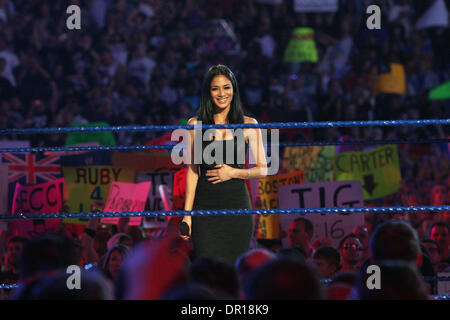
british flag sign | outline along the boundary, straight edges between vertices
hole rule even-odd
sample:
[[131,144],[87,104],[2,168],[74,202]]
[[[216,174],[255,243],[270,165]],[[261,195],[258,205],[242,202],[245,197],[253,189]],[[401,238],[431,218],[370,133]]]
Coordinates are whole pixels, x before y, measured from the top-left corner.
[[56,155],[45,156],[40,153],[32,154],[34,153],[2,153],[2,163],[8,167],[8,182],[9,186],[8,199],[8,208],[11,208],[12,202],[12,198],[15,186],[15,182],[18,182],[23,185],[31,185],[53,180],[61,177],[60,156]]
[[42,156],[36,154],[26,153],[24,154],[2,153],[3,163],[8,166],[8,182],[10,183],[25,177],[26,184],[35,184],[39,183],[38,178],[39,178],[45,181],[50,181],[58,178],[61,174],[61,169],[59,163],[58,164],[60,158],[58,155]]

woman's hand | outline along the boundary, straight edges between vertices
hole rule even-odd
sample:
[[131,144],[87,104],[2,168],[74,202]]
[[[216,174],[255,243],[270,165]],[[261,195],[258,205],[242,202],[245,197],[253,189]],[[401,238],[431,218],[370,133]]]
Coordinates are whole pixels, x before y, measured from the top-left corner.
[[226,181],[231,179],[234,178],[233,174],[234,168],[225,164],[219,164],[214,167],[218,169],[208,170],[206,172],[206,176],[207,176],[211,177],[207,180],[211,182],[213,183],[211,184],[217,184],[217,183]]

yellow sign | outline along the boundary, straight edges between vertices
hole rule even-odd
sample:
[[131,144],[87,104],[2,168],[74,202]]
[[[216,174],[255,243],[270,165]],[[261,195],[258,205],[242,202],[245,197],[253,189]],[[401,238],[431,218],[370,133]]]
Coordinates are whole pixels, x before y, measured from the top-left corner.
[[334,155],[336,147],[334,146],[307,146],[303,147],[299,146],[300,147],[286,147],[284,152],[283,161],[283,167],[289,172],[300,170],[304,171],[305,182],[326,182],[330,181],[331,175],[331,171],[332,159]]
[[[92,204],[96,201],[102,201],[106,202],[112,182],[117,181],[134,183],[136,179],[136,173],[135,169],[110,166],[81,166],[77,167],[63,167],[63,171],[66,182],[66,187],[67,205],[71,213],[84,212],[90,212]],[[78,223],[87,222],[87,219],[65,219],[64,223]]]
[[[262,208],[267,209],[274,209],[278,208],[278,187],[280,186],[304,183],[304,176],[303,171],[299,171],[291,172],[291,173],[273,176],[268,176],[259,180],[258,189],[258,194],[262,203]],[[258,238],[263,239],[279,239],[279,235],[280,219],[279,215],[266,215],[260,217],[259,221]]]
[[291,38],[286,49],[284,57],[284,62],[311,62],[316,63],[318,60],[318,56],[316,47],[314,39],[314,30],[311,28],[299,27],[295,28]]
[[333,166],[336,181],[353,180],[358,180],[362,182],[364,200],[370,200],[383,197],[397,192],[401,187],[401,176],[399,164],[398,150],[396,145],[387,145],[364,152],[346,152],[338,154],[333,157]]
[[406,83],[404,66],[402,64],[392,63],[391,62],[390,67],[391,71],[389,73],[385,73],[378,75],[376,86],[376,92],[378,93],[401,94],[405,94],[406,90]]

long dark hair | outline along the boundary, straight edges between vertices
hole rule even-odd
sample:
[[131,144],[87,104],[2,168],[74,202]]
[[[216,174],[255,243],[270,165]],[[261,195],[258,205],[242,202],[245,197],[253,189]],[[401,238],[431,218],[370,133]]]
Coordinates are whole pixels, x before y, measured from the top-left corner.
[[233,72],[225,65],[218,64],[211,67],[206,74],[202,86],[200,106],[197,115],[197,119],[203,123],[201,124],[214,124],[214,109],[215,105],[211,98],[210,90],[212,81],[215,76],[222,75],[226,77],[231,81],[233,88],[233,97],[230,105],[230,109],[227,117],[228,123],[244,123],[244,115],[237,82]]

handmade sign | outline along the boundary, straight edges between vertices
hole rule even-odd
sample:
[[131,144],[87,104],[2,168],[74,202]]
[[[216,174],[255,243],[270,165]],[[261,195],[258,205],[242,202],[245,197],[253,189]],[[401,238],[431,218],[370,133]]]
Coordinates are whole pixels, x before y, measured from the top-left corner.
[[[320,208],[343,207],[358,207],[363,206],[363,197],[361,181],[342,181],[338,182],[309,183],[279,187],[279,208]],[[311,221],[314,226],[314,232],[312,242],[317,239],[329,238],[332,242],[333,246],[337,246],[342,238],[346,235],[352,232],[353,228],[363,224],[364,214],[354,213],[349,215],[333,214],[309,214],[305,215],[297,214],[285,214],[281,215],[281,226],[282,234],[287,235],[289,226],[292,221],[299,217],[305,218]],[[284,247],[289,246],[288,237],[283,237],[282,242]]]
[[[274,209],[278,208],[278,187],[284,185],[299,184],[304,182],[304,176],[303,171],[295,171],[290,173],[281,175],[269,176],[259,180],[258,189],[258,196],[261,198],[262,208],[269,209]],[[280,215],[262,215],[259,220],[258,239],[279,239]]]
[[370,200],[383,197],[397,192],[401,187],[401,177],[397,147],[396,145],[387,145],[371,149],[373,150],[362,152],[347,152],[336,154],[333,158],[333,164],[335,179],[337,181],[349,181],[357,180],[361,181],[363,189],[364,200]]
[[[147,181],[149,182],[133,183],[113,182],[111,186],[106,204],[103,212],[115,212],[144,211],[146,202],[152,183],[153,182]],[[137,226],[141,225],[142,217],[130,217],[128,224],[130,226]],[[100,222],[105,223],[116,224],[119,222],[119,218],[102,218]]]

